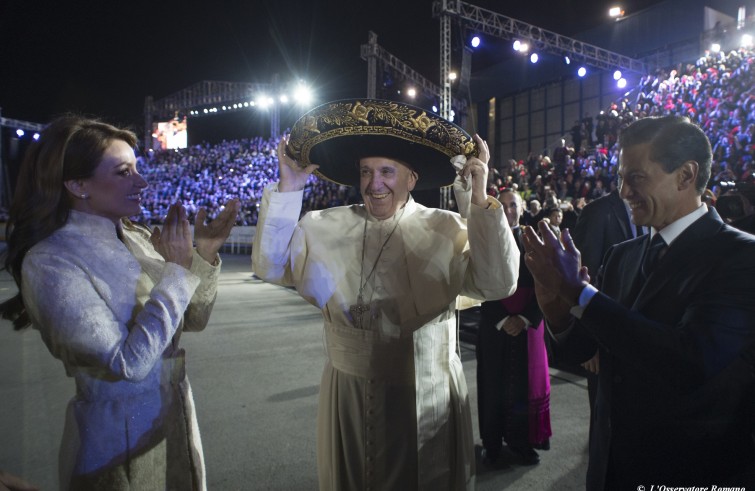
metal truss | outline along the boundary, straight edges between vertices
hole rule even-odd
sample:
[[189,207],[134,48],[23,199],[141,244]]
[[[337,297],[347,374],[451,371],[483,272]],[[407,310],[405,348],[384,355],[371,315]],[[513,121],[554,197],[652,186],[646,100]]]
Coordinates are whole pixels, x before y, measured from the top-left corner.
[[[230,112],[248,108],[248,104],[253,104],[257,96],[261,94],[273,95],[272,92],[277,88],[276,84],[214,81],[202,81],[156,101],[149,95],[145,100],[144,112],[145,120],[145,131],[144,140],[145,148],[149,148],[151,143],[152,125],[155,118],[172,118],[178,113],[188,114],[191,110],[197,112],[192,117],[211,115],[216,115],[217,111],[203,112],[208,109],[221,105],[227,106],[224,112]],[[276,137],[280,135],[280,120],[278,104],[274,104],[271,108],[272,113],[271,124],[271,136]]]
[[159,100],[152,102],[150,97],[145,105],[145,114],[149,113],[156,117],[171,117],[177,112],[186,112],[220,104],[231,104],[245,101],[249,102],[254,100],[259,93],[269,93],[272,88],[272,84],[214,81],[202,81]]
[[[506,40],[517,39],[528,41],[538,50],[572,58],[593,67],[605,70],[619,70],[646,74],[647,67],[643,62],[621,54],[606,50],[590,44],[564,36],[492,11],[469,4],[459,0],[443,0],[433,2],[433,15],[444,17],[454,17],[463,21],[464,25],[481,33],[498,37]],[[445,42],[441,32],[441,45]]]
[[0,127],[9,127],[16,128],[28,131],[42,131],[44,125],[37,123],[25,121],[2,117],[0,117]]
[[[368,86],[367,97],[373,98],[376,97],[377,61],[393,69],[405,79],[411,82],[422,89],[427,93],[440,97],[441,95],[441,88],[420,74],[398,58],[386,50],[377,43],[377,36],[374,32],[370,31],[368,36],[369,42],[361,46],[361,58],[368,62]],[[466,105],[466,101],[454,99],[453,103],[462,113]]]
[[[451,109],[451,101],[452,95],[450,75],[451,71],[451,18],[445,14],[440,19],[440,30],[441,44],[440,51],[441,55],[440,72],[440,82],[442,85],[440,111],[441,116],[450,121]],[[443,0],[444,4],[449,0]]]

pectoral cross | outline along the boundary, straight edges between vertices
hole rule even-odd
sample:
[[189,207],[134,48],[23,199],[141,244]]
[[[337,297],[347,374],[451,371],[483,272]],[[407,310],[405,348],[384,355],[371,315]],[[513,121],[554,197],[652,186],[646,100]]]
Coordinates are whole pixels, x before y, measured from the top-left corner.
[[362,323],[364,314],[370,311],[369,305],[364,304],[363,300],[360,294],[357,299],[357,303],[349,307],[349,311],[352,317],[354,325],[357,329],[362,329],[363,327]]

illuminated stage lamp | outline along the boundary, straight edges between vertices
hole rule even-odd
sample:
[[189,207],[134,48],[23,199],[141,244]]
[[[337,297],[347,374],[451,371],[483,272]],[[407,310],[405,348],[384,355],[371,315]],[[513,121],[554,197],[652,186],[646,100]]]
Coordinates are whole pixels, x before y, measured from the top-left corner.
[[257,98],[256,105],[260,107],[261,108],[266,109],[273,104],[274,100],[270,97],[266,95],[262,95]]
[[539,59],[539,57],[537,53],[532,53],[530,57],[530,62],[533,64],[537,63]]
[[309,105],[313,98],[312,92],[310,88],[303,84],[299,84],[294,92],[294,99],[297,104],[304,105]]
[[526,53],[529,51],[529,47],[528,43],[524,42],[516,41],[514,44],[514,49],[519,52],[522,53]]
[[17,129],[16,132],[17,136],[20,138],[24,136],[25,134],[24,130],[20,129]]
[[473,36],[473,38],[471,40],[471,45],[474,49],[475,48],[479,47],[481,41],[479,36]]
[[623,16],[625,12],[619,6],[615,6],[609,9],[609,16],[613,18],[617,18],[617,19]]
[[580,67],[577,72],[577,73],[579,77],[583,77],[586,75],[587,71],[585,67]]
[[622,78],[620,78],[617,82],[617,87],[621,89],[625,88],[627,84],[627,83],[626,79]]
[[616,70],[613,75],[614,80],[618,81],[619,80],[622,78],[622,74],[620,70]]

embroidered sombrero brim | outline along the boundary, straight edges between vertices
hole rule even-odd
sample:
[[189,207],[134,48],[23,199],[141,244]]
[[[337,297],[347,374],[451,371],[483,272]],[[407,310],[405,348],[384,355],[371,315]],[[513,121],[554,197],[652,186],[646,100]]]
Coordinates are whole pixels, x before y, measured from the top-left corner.
[[291,132],[286,152],[303,167],[310,164],[318,164],[317,174],[326,179],[342,185],[359,186],[358,162],[362,157],[381,156],[405,162],[419,174],[416,190],[439,188],[452,184],[456,173],[449,159],[457,155],[476,156],[480,153],[472,137],[460,127],[424,109],[398,102],[367,99],[351,99],[327,103],[310,110],[295,123]]

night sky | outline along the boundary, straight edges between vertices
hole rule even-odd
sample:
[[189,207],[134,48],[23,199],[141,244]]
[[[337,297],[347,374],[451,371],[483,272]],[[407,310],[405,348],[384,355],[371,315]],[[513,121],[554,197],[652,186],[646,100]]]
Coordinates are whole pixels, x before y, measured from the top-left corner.
[[[359,0],[166,2],[6,1],[0,4],[0,106],[4,117],[44,123],[57,114],[70,111],[103,117],[111,123],[142,126],[145,95],[159,99],[203,80],[269,83],[276,72],[282,81],[304,79],[314,87],[319,101],[362,96],[366,93],[367,63],[360,58],[360,45],[366,43],[369,29],[377,33],[379,44],[436,84],[439,77],[439,20],[432,17],[431,0]],[[479,0],[467,2],[565,35],[570,35],[609,20],[606,12],[615,2],[608,0]],[[628,12],[652,5],[659,0],[627,0],[622,3]],[[475,56],[473,68],[499,60],[490,50]],[[455,47],[462,45],[461,35],[454,34]]]

